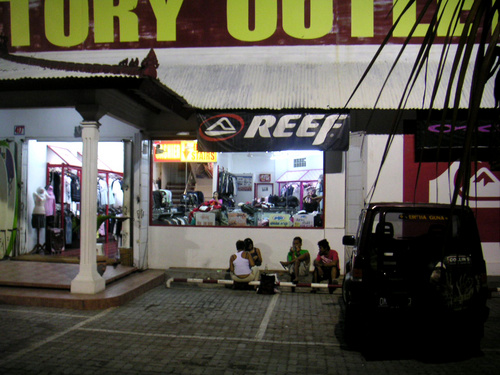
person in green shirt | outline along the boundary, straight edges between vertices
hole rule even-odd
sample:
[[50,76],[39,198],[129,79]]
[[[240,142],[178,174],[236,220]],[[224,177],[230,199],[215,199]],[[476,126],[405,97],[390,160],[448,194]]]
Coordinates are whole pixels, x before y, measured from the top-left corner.
[[310,262],[310,256],[309,251],[301,248],[302,244],[302,239],[299,237],[295,237],[288,253],[287,257],[287,261],[280,261],[281,265],[291,274],[292,282],[297,283],[299,276],[306,276],[309,274]]

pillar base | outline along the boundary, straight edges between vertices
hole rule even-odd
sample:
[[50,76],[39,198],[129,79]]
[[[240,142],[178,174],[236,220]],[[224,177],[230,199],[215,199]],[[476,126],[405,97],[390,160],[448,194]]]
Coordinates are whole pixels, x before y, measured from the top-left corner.
[[105,279],[98,274],[96,264],[91,265],[89,264],[80,264],[80,270],[78,275],[72,280],[71,285],[71,293],[92,294],[97,294],[105,289]]

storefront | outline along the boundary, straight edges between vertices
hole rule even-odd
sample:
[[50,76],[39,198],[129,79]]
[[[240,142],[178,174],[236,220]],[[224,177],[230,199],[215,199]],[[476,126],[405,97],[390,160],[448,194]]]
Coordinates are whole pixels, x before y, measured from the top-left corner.
[[[264,114],[246,113],[229,113],[200,115],[199,141],[153,141],[153,178],[155,186],[153,205],[153,223],[158,224],[162,222],[185,225],[276,227],[323,227],[323,212],[321,202],[325,194],[323,177],[325,152],[348,150],[349,116],[327,113],[268,113]],[[175,188],[176,181],[183,195],[173,198],[170,187]],[[185,162],[184,182],[176,171],[183,171],[181,162]],[[174,208],[174,199],[183,205]],[[193,191],[193,182],[197,188]]]
[[[1,75],[0,139],[7,139],[17,145],[20,176],[26,176],[31,160],[24,145],[27,140],[50,141],[75,141],[74,129],[83,121],[98,121],[99,141],[124,142],[124,178],[130,221],[129,245],[134,251],[134,263],[144,268],[193,267],[225,269],[237,239],[251,238],[262,251],[267,267],[278,270],[293,237],[302,236],[305,248],[315,253],[318,241],[326,237],[343,258],[342,235],[355,232],[358,212],[369,197],[375,180],[379,182],[370,200],[386,201],[410,200],[416,184],[410,179],[417,163],[408,158],[413,130],[399,129],[386,156],[387,134],[391,134],[392,115],[385,112],[396,108],[412,65],[408,62],[418,53],[418,46],[409,46],[378,100],[375,119],[369,125],[369,114],[399,47],[396,43],[389,46],[355,96],[350,96],[392,20],[380,17],[373,9],[363,12],[361,2],[320,1],[306,12],[311,18],[310,28],[293,21],[293,12],[305,16],[303,3],[295,1],[273,2],[255,0],[254,28],[244,28],[242,2],[167,1],[168,11],[147,1],[138,1],[135,9],[107,8],[98,2],[78,2],[86,17],[65,32],[64,19],[77,9],[58,10],[55,2],[48,6],[36,1],[37,13],[14,2],[3,2],[0,22],[9,33],[8,53],[0,56],[6,68]],[[22,186],[22,203],[18,218],[26,233],[27,241],[20,236],[19,251],[29,250],[35,240],[29,224],[31,194],[34,188],[45,182],[46,166],[40,170],[41,178]],[[416,82],[417,88],[407,102],[407,118],[417,119],[416,109],[429,106],[429,85],[424,77]],[[500,274],[499,238],[489,238],[484,246],[491,273]],[[245,128],[232,123],[210,123],[202,137],[199,128],[210,118],[222,119],[261,115],[259,123],[244,119]],[[303,213],[305,192],[310,185],[323,195],[321,203],[314,211]],[[335,121],[326,120],[341,113],[350,119],[346,137],[338,137]],[[488,197],[494,225],[499,222],[498,189]],[[45,12],[55,12],[54,27],[44,27],[35,17]],[[494,108],[493,84],[484,98],[484,108]],[[208,207],[215,191],[222,195],[221,208]],[[25,21],[11,28],[11,8]],[[30,108],[45,108],[28,119],[24,113]],[[487,171],[494,186],[499,184],[498,172]],[[319,148],[325,141],[342,139],[342,148],[333,143]],[[435,199],[434,191],[428,190],[422,201]],[[153,70],[141,68],[143,61],[152,61]],[[70,116],[47,115],[48,108]],[[435,56],[432,67],[439,65],[439,53]],[[27,53],[38,61],[24,59]],[[26,132],[15,132],[21,124]],[[114,16],[122,23],[113,26]],[[209,141],[210,133],[219,139]],[[297,199],[288,200],[286,192]]]

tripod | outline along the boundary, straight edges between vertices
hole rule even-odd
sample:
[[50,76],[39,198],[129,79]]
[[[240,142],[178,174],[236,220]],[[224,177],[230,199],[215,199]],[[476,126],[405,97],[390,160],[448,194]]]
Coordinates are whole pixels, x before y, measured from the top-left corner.
[[40,229],[38,226],[37,231],[37,242],[35,246],[31,252],[29,253],[32,254],[36,254],[40,253],[41,254],[45,254],[45,244],[43,245],[40,244]]

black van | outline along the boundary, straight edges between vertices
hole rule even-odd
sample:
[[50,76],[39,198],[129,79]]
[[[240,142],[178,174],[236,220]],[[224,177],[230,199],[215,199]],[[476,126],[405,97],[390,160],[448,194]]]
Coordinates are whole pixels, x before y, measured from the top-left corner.
[[385,335],[389,328],[395,331],[429,344],[429,350],[437,350],[457,344],[468,350],[478,350],[483,333],[483,327],[489,312],[486,303],[488,296],[486,268],[475,218],[471,209],[467,207],[437,204],[373,203],[362,211],[357,236],[344,236],[342,244],[353,247],[347,262],[345,279],[343,285],[343,297],[345,304],[344,332],[347,343],[354,346],[367,345],[377,345],[377,338]]

